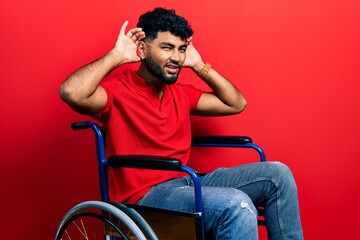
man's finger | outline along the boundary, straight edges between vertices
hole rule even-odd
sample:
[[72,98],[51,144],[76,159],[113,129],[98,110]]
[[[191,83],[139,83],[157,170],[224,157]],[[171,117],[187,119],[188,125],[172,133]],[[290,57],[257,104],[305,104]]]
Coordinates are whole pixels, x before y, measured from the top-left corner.
[[192,44],[192,37],[189,37],[187,40],[187,44],[190,45]]
[[120,32],[121,35],[125,35],[125,31],[127,26],[129,22],[127,21],[125,21],[122,26]]
[[142,29],[140,28],[132,28],[134,29],[130,29],[126,35],[126,36],[131,38],[135,35],[142,31]]
[[131,36],[129,36],[134,42],[139,39],[141,40],[142,39],[145,37],[145,33],[142,31],[140,31],[135,33]]

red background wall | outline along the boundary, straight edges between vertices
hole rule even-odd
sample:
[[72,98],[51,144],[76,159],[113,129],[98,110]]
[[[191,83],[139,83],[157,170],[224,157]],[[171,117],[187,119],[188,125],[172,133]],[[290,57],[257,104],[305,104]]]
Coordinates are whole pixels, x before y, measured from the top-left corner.
[[[128,20],[133,28],[139,14],[160,5],[173,8],[189,19],[195,29],[194,42],[204,59],[229,78],[243,91],[249,102],[248,108],[240,115],[226,118],[194,119],[194,134],[236,134],[249,135],[266,150],[269,159],[282,161],[291,167],[298,183],[302,220],[306,239],[354,239],[359,236],[359,211],[356,204],[359,197],[360,138],[359,115],[360,101],[358,96],[360,75],[359,65],[360,47],[359,1],[351,0],[342,1],[298,0],[285,1],[273,0],[229,1],[185,0],[181,1],[107,0],[17,1],[0,1],[0,18],[1,42],[0,46],[1,112],[1,166],[0,170],[1,208],[0,239],[51,239],[61,218],[69,208],[81,201],[98,198],[97,172],[95,164],[94,145],[91,132],[71,132],[70,122],[89,119],[75,113],[58,98],[58,87],[70,72],[102,55],[111,49],[123,21]],[[201,151],[203,161],[202,168],[212,169],[211,159],[225,155],[210,151]],[[205,87],[190,71],[183,71],[182,77],[200,87]],[[238,159],[240,153],[235,151],[225,156]],[[194,156],[201,155],[197,149]],[[246,154],[241,159],[251,157]],[[230,159],[228,165],[236,159]]]

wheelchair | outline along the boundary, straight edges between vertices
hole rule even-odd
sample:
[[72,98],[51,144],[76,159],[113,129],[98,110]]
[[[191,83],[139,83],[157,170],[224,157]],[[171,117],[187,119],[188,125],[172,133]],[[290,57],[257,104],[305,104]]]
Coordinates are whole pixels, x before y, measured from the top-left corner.
[[[73,130],[92,129],[94,133],[96,142],[96,151],[98,166],[101,201],[86,201],[79,204],[74,207],[67,212],[61,221],[56,232],[55,240],[100,239],[112,240],[119,239],[125,240],[137,239],[141,240],[146,239],[152,240],[163,239],[167,240],[176,239],[186,240],[191,239],[201,240],[205,239],[202,206],[202,201],[199,175],[194,170],[187,166],[183,166],[180,160],[176,159],[170,159],[159,156],[111,156],[107,159],[105,155],[105,149],[104,134],[101,127],[93,122],[88,121],[86,122],[76,122],[71,125]],[[110,201],[108,191],[107,169],[111,167],[138,168],[147,169],[185,172],[189,175],[194,183],[195,212],[182,212]],[[192,138],[192,147],[201,147],[238,148],[249,148],[254,150],[258,153],[260,161],[266,161],[265,153],[258,145],[253,143],[251,137],[237,136],[198,136]],[[258,208],[258,225],[265,225],[265,221],[263,215],[263,207]]]

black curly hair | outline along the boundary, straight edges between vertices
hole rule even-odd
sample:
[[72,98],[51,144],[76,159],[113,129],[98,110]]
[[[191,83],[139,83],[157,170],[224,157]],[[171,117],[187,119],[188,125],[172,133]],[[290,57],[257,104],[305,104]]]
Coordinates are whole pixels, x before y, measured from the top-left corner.
[[168,31],[174,35],[184,40],[192,36],[193,31],[190,25],[186,19],[180,16],[176,15],[175,10],[171,9],[171,10],[159,7],[151,11],[147,12],[143,14],[139,17],[139,22],[137,23],[137,27],[141,27],[146,35],[145,39],[154,40],[157,36],[158,32],[164,32]]

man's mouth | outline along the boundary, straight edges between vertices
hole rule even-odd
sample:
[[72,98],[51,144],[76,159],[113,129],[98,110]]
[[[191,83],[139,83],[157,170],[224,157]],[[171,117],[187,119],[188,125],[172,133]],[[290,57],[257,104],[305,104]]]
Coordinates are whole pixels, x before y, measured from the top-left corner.
[[171,74],[175,74],[179,71],[180,67],[180,65],[176,64],[166,64],[165,66],[167,71]]

